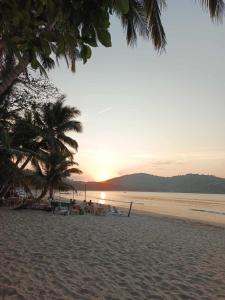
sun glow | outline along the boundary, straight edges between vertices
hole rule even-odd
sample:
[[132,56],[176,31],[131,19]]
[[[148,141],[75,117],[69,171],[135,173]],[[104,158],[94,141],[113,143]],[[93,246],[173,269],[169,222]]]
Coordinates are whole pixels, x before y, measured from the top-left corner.
[[117,152],[110,149],[108,149],[103,145],[98,145],[98,147],[88,152],[89,153],[86,152],[79,154],[83,160],[82,165],[84,173],[87,169],[92,181],[105,181],[114,177],[118,176],[118,174],[117,170],[119,169],[121,160]]
[[101,204],[105,204],[105,200],[106,196],[105,192],[101,192],[100,194],[100,198],[99,203]]
[[100,170],[98,175],[98,179],[99,181],[103,181],[107,180],[111,178],[109,174],[110,174],[109,170],[108,172],[103,170],[103,171]]
[[106,150],[104,153],[103,151],[97,154],[96,161],[95,160],[96,168],[95,167],[96,171],[95,177],[97,181],[105,181],[116,176],[115,167],[116,163],[117,163],[115,155]]

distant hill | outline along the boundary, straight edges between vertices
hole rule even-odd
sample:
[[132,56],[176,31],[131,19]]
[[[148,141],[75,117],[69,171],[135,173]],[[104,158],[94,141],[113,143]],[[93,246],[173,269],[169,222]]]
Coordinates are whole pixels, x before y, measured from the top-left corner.
[[193,193],[208,193],[225,194],[225,179],[209,175],[189,174],[180,176],[166,177],[161,177],[143,173],[134,174],[126,175],[119,177],[113,178],[109,180],[100,182],[87,182],[87,190],[95,190],[128,191],[138,191],[161,192],[170,192]]

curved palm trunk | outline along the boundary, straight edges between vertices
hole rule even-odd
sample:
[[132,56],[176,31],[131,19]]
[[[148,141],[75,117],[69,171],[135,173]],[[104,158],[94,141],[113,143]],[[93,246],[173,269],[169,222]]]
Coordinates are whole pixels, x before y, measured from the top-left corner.
[[49,187],[49,196],[52,200],[53,199],[54,193],[54,189],[52,185]]
[[1,95],[7,91],[12,85],[19,76],[25,69],[27,66],[29,62],[27,61],[26,61],[22,63],[18,63],[18,65],[7,74],[2,80],[2,81],[0,85],[0,95]]
[[7,184],[9,183],[6,183],[1,191],[1,197],[5,197],[6,195],[9,191],[11,187],[11,183]]
[[0,196],[4,196],[1,194],[5,191],[4,190],[6,187],[9,181],[9,179],[5,179],[7,180],[2,184],[0,191]]
[[32,200],[36,200],[35,199],[31,190],[27,184],[25,183],[23,183],[25,192],[30,196]]
[[27,157],[27,158],[20,168],[22,171],[24,169],[31,160],[33,156],[32,153],[31,155]]
[[[20,167],[20,170],[24,170],[24,169],[31,160],[33,156],[33,154],[30,154],[25,161]],[[1,194],[5,191],[4,190],[6,187],[9,181],[9,179],[6,179],[4,183],[2,185],[0,191],[0,196],[5,196],[3,193],[3,195]],[[16,164],[15,162],[16,165],[17,167],[20,161],[17,158]],[[37,149],[41,146],[39,145],[37,146],[35,150],[39,150]]]
[[[31,160],[34,155],[35,154],[30,154],[25,161],[20,167],[21,170],[23,170]],[[34,147],[33,151],[37,151],[41,146],[42,145],[42,141],[40,142],[35,146],[37,147]]]
[[48,185],[45,185],[40,195],[40,196],[37,197],[37,200],[40,200],[38,201],[42,200],[43,197],[47,194],[48,190]]

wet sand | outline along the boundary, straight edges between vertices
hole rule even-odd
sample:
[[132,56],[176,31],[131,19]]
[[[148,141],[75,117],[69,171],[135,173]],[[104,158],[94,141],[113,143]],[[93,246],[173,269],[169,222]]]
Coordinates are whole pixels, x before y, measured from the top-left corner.
[[25,210],[19,211],[11,211],[0,208],[0,299],[11,300],[23,299],[34,300],[44,299],[48,300],[71,299],[128,299],[132,300],[149,299],[217,299],[225,299],[225,229],[174,219],[142,215],[133,215],[129,218],[114,216],[80,216],[74,215],[66,217],[45,212]]

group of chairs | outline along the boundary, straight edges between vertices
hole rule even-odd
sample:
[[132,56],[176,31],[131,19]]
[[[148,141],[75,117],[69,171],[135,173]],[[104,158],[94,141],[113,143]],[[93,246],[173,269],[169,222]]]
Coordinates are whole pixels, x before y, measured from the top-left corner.
[[70,214],[71,212],[71,204],[66,202],[52,201],[51,200],[50,206],[51,204],[51,209],[53,214],[57,213],[62,214],[65,216]]
[[106,210],[104,206],[102,204],[98,204],[96,205],[90,200],[88,204],[84,199],[83,203],[79,204],[76,203],[76,201],[65,202],[55,201],[51,201],[51,209],[54,215],[56,213],[64,215],[64,216],[69,215],[72,213],[80,215],[89,214],[102,215],[106,214]]

